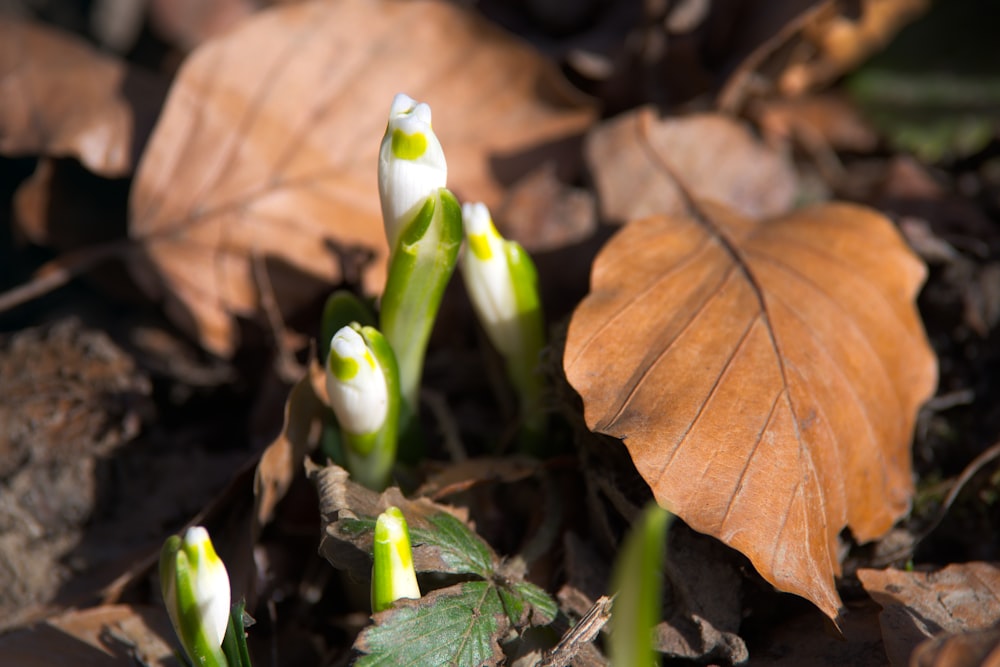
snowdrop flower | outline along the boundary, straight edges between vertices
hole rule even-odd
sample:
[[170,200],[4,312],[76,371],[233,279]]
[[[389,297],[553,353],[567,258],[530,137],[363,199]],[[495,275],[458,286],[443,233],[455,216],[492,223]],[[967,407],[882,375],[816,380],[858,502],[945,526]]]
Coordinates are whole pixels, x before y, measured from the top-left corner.
[[491,342],[505,357],[519,352],[519,307],[516,296],[516,289],[506,248],[507,241],[500,236],[485,205],[481,203],[465,203],[462,208],[464,229],[467,246],[465,251],[460,257],[459,264],[463,279],[476,313]]
[[543,391],[543,379],[538,371],[539,356],[544,343],[544,327],[537,285],[537,273],[529,255],[515,242],[504,239],[497,230],[485,205],[481,203],[467,203],[461,208],[466,247],[459,260],[463,280],[478,318],[490,341],[504,359],[508,376],[518,392],[528,437],[521,440],[528,450],[536,447],[543,436],[545,417],[540,398]]
[[380,147],[378,174],[379,192],[387,238],[391,252],[395,252],[396,245],[404,229],[417,215],[428,199],[446,185],[447,167],[442,147],[431,127],[431,108],[425,103],[420,103],[401,93],[396,95],[391,105],[387,128]]
[[326,368],[326,379],[328,398],[339,423],[345,466],[350,473],[359,483],[380,491],[387,485],[396,456],[400,403],[399,371],[393,350],[379,331],[373,327],[360,325],[355,322],[338,330],[332,338]]
[[387,281],[381,300],[380,327],[392,347],[398,363],[404,408],[404,432],[410,441],[419,402],[419,390],[426,348],[445,288],[454,270],[461,239],[461,210],[453,195],[446,189],[447,167],[441,145],[431,128],[431,111],[428,105],[399,93],[391,105],[387,128],[380,147],[378,181],[384,223],[390,251]]
[[345,326],[335,333],[331,341],[327,366],[326,381],[329,400],[341,427],[350,434],[363,435],[373,433],[381,428],[385,421],[388,409],[388,389],[383,371],[359,331],[349,326]]
[[374,536],[373,549],[373,565],[371,597],[372,609],[376,612],[389,608],[393,602],[401,598],[414,599],[420,598],[420,592],[413,565],[411,545],[407,524],[403,514],[398,508],[393,506],[386,509],[377,519]]
[[229,577],[224,564],[216,553],[206,528],[196,526],[188,529],[182,538],[176,535],[167,539],[161,552],[160,563],[160,580],[165,605],[174,628],[186,652],[195,665],[223,666],[227,664],[221,648],[229,622],[231,597]]

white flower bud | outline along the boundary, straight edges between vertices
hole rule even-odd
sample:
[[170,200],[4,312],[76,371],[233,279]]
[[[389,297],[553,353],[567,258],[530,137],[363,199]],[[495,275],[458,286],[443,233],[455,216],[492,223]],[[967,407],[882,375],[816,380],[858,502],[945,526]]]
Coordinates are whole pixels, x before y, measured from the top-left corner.
[[467,291],[479,319],[494,346],[505,356],[515,352],[514,348],[518,343],[519,311],[504,239],[500,236],[485,205],[481,203],[465,203],[462,210],[464,231],[467,245],[460,258],[460,268]]
[[385,421],[388,409],[388,390],[383,370],[360,334],[350,326],[344,326],[332,337],[326,371],[327,389],[330,403],[342,428],[347,432],[356,435],[366,435],[378,431]]
[[373,550],[372,596],[372,609],[376,612],[389,608],[397,599],[419,599],[421,596],[413,565],[411,545],[407,523],[403,514],[397,507],[389,507],[378,517],[374,533]]
[[230,581],[224,564],[215,551],[207,530],[199,525],[188,529],[182,539],[174,538],[168,540],[161,558],[161,584],[166,608],[178,635],[192,659],[204,653],[198,634],[202,635],[212,650],[217,650],[222,644],[229,621],[231,601]]
[[401,93],[396,95],[391,105],[387,128],[380,147],[378,181],[383,218],[390,250],[394,250],[399,237],[405,227],[418,213],[428,198],[446,185],[447,167],[442,148],[431,127],[431,108],[425,103],[420,103]]

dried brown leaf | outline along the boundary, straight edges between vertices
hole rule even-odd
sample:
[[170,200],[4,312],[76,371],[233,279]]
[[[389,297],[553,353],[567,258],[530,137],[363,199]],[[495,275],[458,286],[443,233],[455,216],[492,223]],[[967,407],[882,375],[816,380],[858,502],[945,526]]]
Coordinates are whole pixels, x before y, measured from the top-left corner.
[[255,12],[261,3],[257,0],[215,0],[208,2],[201,0],[149,0],[149,22],[157,34],[186,51],[190,50],[207,40],[221,34],[232,28]]
[[990,629],[945,636],[924,641],[913,652],[910,662],[911,667],[1000,667],[1000,627],[995,627]]
[[75,611],[71,611],[32,627],[9,633],[0,638],[0,651],[4,664],[26,667],[61,667],[65,665],[80,667],[129,667],[136,664],[158,667],[175,664],[173,649],[173,631],[165,611],[158,608],[124,605],[108,605]]
[[[866,590],[883,609],[879,617],[887,652],[891,663],[897,667],[911,664],[911,654],[922,641],[935,636],[961,633],[988,629],[1000,622],[1000,568],[993,564],[975,562],[963,564],[954,564],[934,572],[908,572],[897,570],[859,570],[857,574]],[[960,663],[938,662],[925,664],[962,664]]]
[[285,265],[320,279],[324,284],[274,283],[277,303],[288,313],[344,277],[343,256],[360,251],[377,255],[360,276],[368,292],[378,292],[384,280],[386,251],[376,187],[377,153],[391,97],[400,90],[433,105],[436,130],[450,162],[450,187],[458,194],[496,204],[505,182],[518,175],[516,156],[562,136],[578,133],[591,117],[590,110],[541,96],[550,67],[539,55],[465,11],[446,3],[349,1],[295,4],[259,14],[224,36],[200,46],[182,68],[140,167],[133,192],[131,236],[144,242],[147,257],[137,255],[130,267],[150,294],[164,297],[168,311],[212,352],[229,356],[236,346],[235,316],[254,316],[260,304],[253,269],[255,260]]
[[[410,528],[427,529],[430,525],[426,519],[434,514],[448,513],[467,523],[467,516],[464,511],[423,498],[407,499],[397,487],[391,487],[380,494],[350,480],[347,470],[332,464],[321,468],[314,465],[308,465],[308,475],[317,488],[323,527],[323,535],[320,546],[320,553],[337,568],[346,570],[354,577],[363,580],[370,576],[373,533],[369,531],[357,532],[345,529],[343,521],[361,518],[374,518],[391,505],[401,509]],[[436,547],[418,543],[413,545],[413,560],[415,569],[420,572],[430,571],[447,572],[452,571]]]
[[255,524],[256,528],[267,525],[273,517],[276,506],[288,491],[297,475],[301,473],[306,454],[319,444],[324,420],[330,422],[332,414],[328,406],[325,385],[325,372],[313,358],[305,375],[291,389],[285,404],[283,428],[277,438],[264,450],[258,463],[254,478]]
[[864,0],[848,3],[825,0],[783,0],[779,2],[755,0],[745,0],[742,15],[748,20],[732,33],[733,49],[743,56],[730,73],[718,96],[718,108],[730,112],[741,110],[751,98],[766,98],[768,93],[778,93],[792,97],[822,89],[882,48],[908,23],[924,12],[930,4],[927,0]]
[[597,185],[602,215],[605,219],[622,222],[660,213],[683,213],[687,209],[675,178],[683,179],[683,186],[700,198],[720,201],[750,217],[774,216],[785,212],[793,205],[797,187],[795,172],[786,158],[754,137],[747,127],[726,116],[715,114],[703,114],[682,118],[657,118],[654,109],[643,108],[602,124],[589,134],[586,144],[586,158]]
[[811,54],[810,59],[791,64],[782,74],[779,81],[779,89],[787,95],[796,95],[825,86],[863,62],[868,57],[885,47],[902,28],[925,12],[931,6],[929,0],[862,0],[854,11],[835,4],[832,11],[815,13],[803,27],[803,38],[812,48],[802,50]]
[[163,86],[150,77],[129,69],[121,61],[100,53],[79,39],[56,30],[0,16],[0,154],[13,155],[74,156],[93,172],[110,177],[122,176],[131,173],[135,154],[143,141],[163,94]]
[[833,618],[841,604],[832,580],[838,571],[837,536],[846,524],[862,542],[880,536],[907,510],[912,490],[909,447],[917,407],[931,394],[936,380],[936,363],[912,301],[926,271],[888,220],[866,208],[839,203],[808,208],[757,223],[715,204],[704,203],[701,218],[659,216],[628,224],[608,243],[594,264],[590,293],[574,313],[568,333],[564,363],[568,379],[583,398],[587,424],[593,430],[623,439],[636,467],[661,504],[697,530],[716,537],[748,556],[760,573],[779,589],[804,596]]

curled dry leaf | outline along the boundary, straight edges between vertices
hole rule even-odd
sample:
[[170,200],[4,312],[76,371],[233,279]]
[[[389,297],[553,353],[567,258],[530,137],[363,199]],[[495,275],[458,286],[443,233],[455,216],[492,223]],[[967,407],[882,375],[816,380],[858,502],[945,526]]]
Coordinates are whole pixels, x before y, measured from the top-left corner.
[[274,284],[278,304],[288,313],[345,277],[344,257],[375,253],[360,277],[368,292],[378,292],[384,280],[386,252],[376,185],[377,155],[390,100],[400,90],[433,106],[435,128],[448,156],[453,191],[495,204],[503,187],[492,162],[580,130],[591,118],[590,110],[539,97],[549,66],[539,55],[463,10],[446,3],[349,1],[294,4],[259,14],[234,31],[202,45],[182,67],[141,164],[133,190],[131,236],[143,242],[145,253],[137,253],[129,266],[149,294],[164,298],[169,313],[212,351],[226,357],[236,346],[235,316],[253,317],[259,305],[255,265],[284,265],[324,281],[312,287],[300,280]]
[[332,416],[326,392],[325,371],[314,358],[309,361],[306,373],[291,389],[285,404],[282,430],[272,443],[264,450],[256,468],[254,482],[255,520],[254,527],[256,532],[271,521],[278,503],[284,498],[296,476],[301,473],[306,454],[320,445],[324,421],[331,422]]
[[596,182],[603,218],[623,222],[658,213],[683,213],[685,204],[675,178],[682,178],[684,187],[700,198],[717,200],[751,217],[773,216],[786,212],[793,204],[797,188],[797,180],[792,166],[784,156],[757,140],[746,127],[729,117],[718,114],[703,114],[682,118],[657,118],[654,109],[642,108],[601,125],[589,133],[586,144],[586,159]]
[[[993,564],[973,562],[964,564],[954,564],[934,572],[914,572],[865,569],[857,571],[858,577],[866,590],[882,608],[879,619],[887,654],[893,667],[901,667],[912,663],[911,655],[921,643],[932,637],[986,630],[1000,624],[1000,568]],[[945,665],[980,664],[975,663],[927,662],[931,664]],[[959,651],[959,642],[949,651]]]
[[901,29],[930,8],[930,0],[861,0],[859,8],[852,11],[834,2],[825,10],[812,15],[803,27],[802,35],[806,43],[813,47],[807,51],[813,55],[809,60],[792,64],[782,73],[778,86],[783,93],[793,96],[828,85],[836,78],[848,72],[874,53],[884,48]]
[[0,639],[0,652],[5,664],[27,667],[59,667],[63,665],[114,667],[127,667],[138,664],[158,667],[176,664],[174,653],[174,633],[166,613],[162,608],[127,605],[106,605],[80,610],[74,610],[52,618],[43,623],[6,634]]
[[[444,513],[451,514],[464,523],[467,519],[464,511],[436,503],[426,498],[407,499],[396,486],[381,493],[373,491],[351,480],[346,470],[332,463],[322,468],[309,463],[306,468],[308,475],[317,488],[323,531],[319,552],[337,568],[347,570],[353,577],[363,580],[370,576],[373,530],[358,531],[349,523],[361,518],[370,520],[373,528],[375,518],[388,507],[396,506],[404,513],[411,531],[430,528],[429,517]],[[457,572],[469,572],[469,569],[454,569],[447,554],[437,547],[413,541],[413,564],[417,571]],[[486,561],[497,558],[484,543],[480,547],[488,552]]]
[[583,398],[586,422],[591,429],[623,439],[637,469],[662,505],[697,530],[712,535],[748,556],[759,572],[779,589],[804,596],[833,618],[841,604],[832,580],[838,571],[837,535],[846,524],[862,542],[880,536],[907,510],[912,490],[909,448],[916,410],[936,386],[936,363],[912,300],[926,272],[889,221],[868,209],[842,203],[802,209],[783,217],[754,222],[718,205],[705,203],[697,217],[659,216],[627,224],[604,248],[594,264],[590,293],[572,316],[563,364],[570,382]]
[[925,641],[918,646],[912,655],[910,663],[913,667],[1000,667],[1000,625],[990,629],[945,636]]
[[74,156],[93,172],[112,178],[131,173],[134,155],[148,130],[163,95],[163,87],[151,77],[129,69],[119,60],[101,54],[82,40],[56,30],[20,21],[10,17],[0,17],[0,154],[13,155]]

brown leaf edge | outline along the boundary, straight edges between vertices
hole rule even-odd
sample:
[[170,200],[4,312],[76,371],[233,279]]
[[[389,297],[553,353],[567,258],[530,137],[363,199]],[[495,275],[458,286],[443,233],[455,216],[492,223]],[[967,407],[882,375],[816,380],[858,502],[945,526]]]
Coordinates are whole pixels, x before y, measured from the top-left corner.
[[[694,528],[717,537],[749,556],[763,576],[780,589],[802,595],[816,604],[831,618],[837,617],[840,603],[833,580],[840,567],[835,559],[836,535],[846,523],[862,541],[876,538],[906,511],[911,485],[909,478],[909,445],[916,408],[929,396],[936,382],[936,360],[924,336],[912,300],[926,272],[889,221],[867,208],[845,204],[824,204],[761,223],[752,221],[714,203],[698,202],[696,217],[656,217],[629,223],[607,245],[594,263],[591,292],[573,314],[564,361],[568,379],[584,398],[585,416],[591,429],[623,439],[641,473],[655,477],[657,498]],[[822,517],[799,511],[799,518],[812,522],[809,544],[803,548],[801,541],[770,546],[753,532],[754,524],[746,525],[735,542],[719,532],[717,511],[702,504],[678,506],[696,491],[672,491],[664,482],[662,462],[656,458],[661,423],[648,410],[650,400],[662,401],[663,391],[643,397],[646,413],[623,408],[638,392],[635,384],[631,393],[609,379],[609,361],[602,352],[621,348],[620,337],[634,335],[602,325],[583,325],[582,311],[593,321],[617,303],[616,293],[629,290],[629,267],[635,265],[638,248],[647,248],[657,234],[684,232],[688,241],[704,238],[729,250],[722,254],[737,257],[750,277],[742,245],[753,242],[756,254],[768,249],[769,244],[793,242],[804,233],[797,223],[820,224],[829,234],[870,234],[874,231],[894,260],[901,264],[899,275],[871,265],[870,252],[865,266],[879,275],[892,275],[891,286],[874,283],[894,299],[901,299],[899,308],[912,332],[919,358],[908,364],[899,365],[896,349],[892,369],[898,365],[906,398],[897,437],[884,445],[895,467],[885,469],[894,485],[882,511],[870,503],[863,506],[840,497],[836,511],[826,508],[827,502],[811,503],[805,508],[814,514],[822,508]],[[846,468],[839,473],[849,484],[850,500],[867,497],[863,480]],[[597,358],[581,364],[582,352],[601,332],[607,334],[597,347]],[[700,451],[713,452],[718,448],[711,442],[702,442],[703,447],[687,447],[686,460],[698,457]],[[639,253],[646,261],[645,272],[655,272],[650,263],[657,256],[653,248]],[[768,508],[770,494],[759,486],[757,510]],[[755,224],[768,230],[764,238],[753,237]],[[579,328],[576,338],[585,340],[574,349],[574,324]],[[618,373],[632,373],[631,366],[619,364]],[[787,562],[773,563],[775,555],[780,553]],[[837,473],[828,465],[825,476]],[[792,469],[784,476],[795,481]],[[750,282],[759,295],[756,278]],[[659,380],[668,371],[661,366]],[[680,479],[675,472],[667,481]],[[628,393],[623,404],[621,390]]]
[[[322,466],[306,461],[306,474],[316,487],[319,496],[322,535],[319,551],[335,568],[345,570],[355,579],[367,580],[370,575],[373,534],[367,531],[359,533],[345,530],[341,522],[345,520],[376,517],[389,506],[396,506],[402,511],[410,528],[431,528],[426,517],[441,513],[448,513],[468,525],[468,513],[463,509],[437,503],[425,498],[408,499],[397,487],[391,487],[380,494],[350,480],[347,470],[335,464]],[[447,572],[448,568],[441,558],[436,548],[420,544],[413,544],[413,566],[418,572],[432,571]]]
[[308,364],[306,374],[291,388],[285,405],[283,426],[279,435],[262,453],[254,478],[254,500],[255,534],[272,519],[277,505],[286,494],[296,476],[301,473],[307,454],[318,447],[322,433],[323,423],[330,420],[325,384],[325,374],[313,354]]

